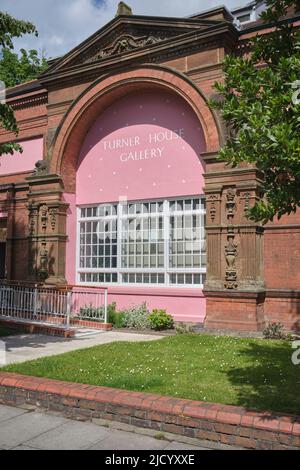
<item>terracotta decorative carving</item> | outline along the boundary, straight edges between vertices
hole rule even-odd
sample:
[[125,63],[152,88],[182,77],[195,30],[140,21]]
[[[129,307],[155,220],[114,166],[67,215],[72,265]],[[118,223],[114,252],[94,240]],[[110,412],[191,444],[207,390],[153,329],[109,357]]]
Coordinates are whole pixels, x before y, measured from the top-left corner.
[[135,37],[131,35],[125,34],[116,40],[113,45],[103,49],[99,53],[88,60],[88,62],[92,62],[100,59],[122,53],[129,52],[137,48],[143,47],[155,44],[163,40],[163,39],[159,37],[149,36]]
[[226,197],[227,200],[226,205],[227,218],[230,222],[234,217],[234,214],[236,206],[235,199],[236,195],[236,191],[234,188],[230,188],[227,190]]
[[35,165],[35,169],[34,171],[36,176],[44,175],[48,173],[48,167],[47,163],[43,160],[38,160]]
[[29,235],[33,235],[35,233],[37,226],[37,222],[38,212],[37,208],[35,208],[31,206],[29,206],[29,226],[28,224],[29,231]]
[[41,281],[43,281],[47,279],[49,275],[48,272],[48,259],[49,261],[48,253],[47,244],[45,240],[44,239],[41,243],[40,254],[40,268],[38,272],[38,276]]
[[237,245],[234,241],[235,236],[234,231],[232,227],[228,227],[228,231],[227,238],[228,242],[225,246],[225,256],[227,267],[225,277],[225,285],[224,283],[226,289],[235,289],[238,287],[237,278],[236,260],[238,255],[237,249]]
[[247,213],[250,208],[250,193],[248,192],[247,191],[244,195],[245,200],[244,209],[244,213]]
[[57,209],[55,208],[52,208],[49,210],[50,224],[53,232],[55,230],[56,224]]
[[216,195],[211,195],[207,197],[207,200],[210,204],[209,212],[210,216],[212,222],[214,222],[217,210],[216,207],[216,201],[218,200],[218,196]]
[[236,192],[235,188],[228,188],[226,195],[226,214],[229,224],[227,228],[227,243],[225,246],[225,257],[227,265],[225,276],[225,281],[224,285],[226,289],[235,289],[238,287],[237,276],[236,260],[238,255],[237,248],[237,244],[234,242],[235,236],[234,230],[231,224],[234,218],[236,206],[235,197],[236,199]]
[[40,212],[41,228],[44,233],[46,232],[48,220],[48,208],[46,204],[44,204],[40,206]]

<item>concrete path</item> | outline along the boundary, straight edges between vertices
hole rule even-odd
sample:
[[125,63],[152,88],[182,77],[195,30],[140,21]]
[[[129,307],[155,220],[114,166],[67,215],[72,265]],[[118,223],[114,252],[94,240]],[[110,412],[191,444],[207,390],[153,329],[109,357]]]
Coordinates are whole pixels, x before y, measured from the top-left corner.
[[158,335],[140,334],[126,332],[112,331],[83,331],[74,338],[66,339],[54,336],[38,335],[24,335],[12,336],[0,338],[5,343],[6,355],[6,364],[18,363],[43,357],[55,355],[67,352],[113,342],[118,341],[148,341],[157,340],[163,337]]
[[[52,413],[38,412],[20,408],[11,407],[0,405],[0,450],[80,450],[162,450],[208,450],[207,448],[176,441],[174,440],[158,439],[154,437],[156,431],[152,431],[153,436],[142,434],[138,427],[135,432],[130,432],[112,427],[98,425],[93,423],[74,421]],[[116,426],[116,422],[111,424]]]

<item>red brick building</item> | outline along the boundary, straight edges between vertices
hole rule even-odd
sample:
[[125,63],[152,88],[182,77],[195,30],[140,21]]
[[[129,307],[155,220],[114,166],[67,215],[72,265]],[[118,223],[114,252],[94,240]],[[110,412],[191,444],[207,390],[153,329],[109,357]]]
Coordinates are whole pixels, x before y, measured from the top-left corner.
[[[232,170],[217,159],[218,150],[225,140],[225,130],[219,116],[208,107],[208,99],[214,94],[213,83],[222,79],[222,62],[225,55],[238,48],[247,49],[247,41],[253,34],[263,34],[268,30],[257,18],[257,14],[251,5],[232,13],[222,7],[184,18],[134,16],[126,7],[110,22],[66,55],[50,62],[50,67],[39,79],[7,90],[7,99],[14,109],[20,129],[18,138],[24,150],[23,155],[2,156],[0,166],[0,275],[10,280],[40,281],[49,284],[104,285],[108,287],[109,301],[116,301],[119,308],[146,301],[151,308],[165,308],[176,320],[201,323],[214,328],[259,329],[271,321],[279,321],[289,328],[299,328],[300,310],[300,213],[262,227],[245,218],[245,210],[260,197],[261,175],[248,163]],[[0,142],[10,141],[15,137],[0,129]]]

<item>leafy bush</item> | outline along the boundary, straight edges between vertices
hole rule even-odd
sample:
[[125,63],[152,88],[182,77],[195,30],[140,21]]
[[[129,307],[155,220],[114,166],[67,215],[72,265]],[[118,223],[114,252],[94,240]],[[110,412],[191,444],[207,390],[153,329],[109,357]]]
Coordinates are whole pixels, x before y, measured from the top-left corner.
[[[82,319],[94,321],[99,321],[104,322],[105,317],[105,313],[104,306],[97,308],[90,305],[91,306],[86,306],[81,308],[78,316],[79,319]],[[119,319],[115,319],[115,316],[117,316],[116,307],[116,303],[112,303],[107,306],[107,312],[108,322],[113,324],[115,323],[111,320],[119,321]]]
[[108,305],[108,322],[112,324],[115,328],[121,328],[125,325],[123,325],[124,316],[123,312],[118,312],[116,309],[116,304],[114,301],[113,303]]
[[287,340],[291,339],[291,335],[285,332],[284,331],[284,327],[281,323],[277,322],[273,322],[266,326],[266,327],[263,331],[264,338],[267,339],[272,339]]
[[150,315],[148,319],[149,320],[151,329],[157,330],[172,329],[174,324],[172,316],[166,313],[166,310],[162,310],[154,309]]
[[128,328],[145,329],[150,328],[149,317],[149,312],[147,308],[146,303],[132,307],[122,312],[123,322],[123,326]]
[[80,311],[78,315],[78,318],[82,320],[100,321],[104,321],[104,307],[101,307],[97,308],[90,305],[91,306],[87,306],[80,308]]
[[188,323],[181,322],[177,322],[175,326],[176,332],[178,334],[185,334],[194,333],[193,325]]

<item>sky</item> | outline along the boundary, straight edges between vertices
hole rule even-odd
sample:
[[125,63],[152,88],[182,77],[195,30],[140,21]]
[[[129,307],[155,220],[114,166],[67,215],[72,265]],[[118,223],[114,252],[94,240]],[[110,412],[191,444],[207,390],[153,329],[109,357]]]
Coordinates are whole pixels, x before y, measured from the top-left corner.
[[[17,18],[34,22],[39,32],[39,37],[26,35],[15,41],[15,48],[36,49],[41,53],[43,51],[47,58],[61,56],[83,41],[109,21],[115,17],[119,0],[0,0],[0,10],[8,13]],[[236,7],[247,4],[251,0],[127,0],[133,11],[133,14],[140,15],[167,16],[182,17],[191,15],[223,4],[230,8]]]

